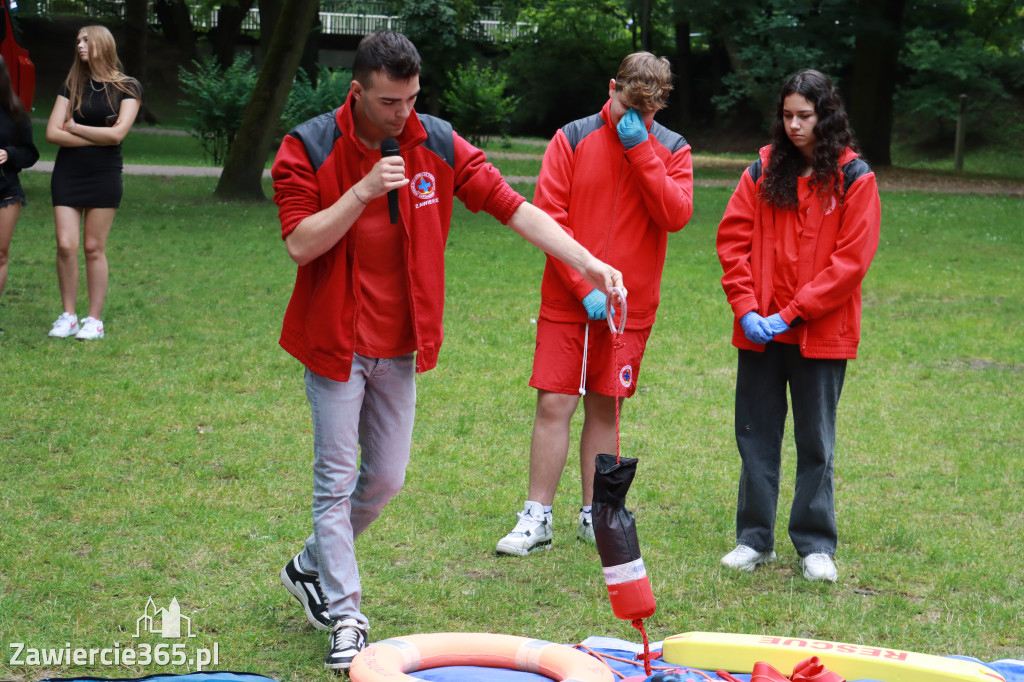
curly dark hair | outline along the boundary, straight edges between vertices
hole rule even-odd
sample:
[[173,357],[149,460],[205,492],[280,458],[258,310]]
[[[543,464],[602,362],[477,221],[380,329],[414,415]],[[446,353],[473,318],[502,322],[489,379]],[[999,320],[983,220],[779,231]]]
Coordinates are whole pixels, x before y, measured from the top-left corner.
[[797,179],[807,162],[800,151],[787,136],[783,116],[783,104],[788,95],[799,94],[813,104],[818,120],[813,132],[815,136],[814,154],[810,184],[825,202],[831,195],[842,201],[838,163],[845,148],[856,149],[856,141],[840,96],[829,78],[819,71],[808,69],[798,72],[790,78],[781,90],[772,127],[772,141],[770,158],[760,190],[761,199],[780,208],[797,208]]

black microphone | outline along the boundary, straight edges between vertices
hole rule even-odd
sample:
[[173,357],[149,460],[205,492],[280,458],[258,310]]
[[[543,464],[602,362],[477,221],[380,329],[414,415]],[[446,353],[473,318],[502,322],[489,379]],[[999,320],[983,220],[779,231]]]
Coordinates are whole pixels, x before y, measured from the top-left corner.
[[[400,156],[399,144],[396,139],[389,137],[383,140],[380,147],[382,157]],[[398,189],[393,189],[388,191],[388,201],[391,224],[397,224],[398,216]]]

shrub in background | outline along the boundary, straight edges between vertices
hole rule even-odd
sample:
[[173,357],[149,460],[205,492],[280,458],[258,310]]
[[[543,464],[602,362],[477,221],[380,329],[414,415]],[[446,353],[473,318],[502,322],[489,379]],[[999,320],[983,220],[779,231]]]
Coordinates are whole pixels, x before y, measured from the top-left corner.
[[209,58],[200,61],[192,61],[193,71],[179,66],[179,76],[183,97],[180,103],[186,111],[185,122],[190,132],[199,139],[204,153],[211,158],[214,165],[221,165],[236,134],[244,111],[256,82],[257,73],[248,54],[239,54],[227,69],[223,69],[215,59]]
[[902,129],[922,143],[949,142],[956,128],[960,94],[967,94],[967,131],[973,138],[994,142],[1024,139],[1024,127],[1020,119],[1021,96],[1024,91],[1024,61],[1015,51],[1008,54],[996,49],[981,38],[966,31],[947,33],[917,28],[908,31],[902,59],[910,75],[897,91],[895,101]]
[[504,96],[509,76],[487,66],[480,67],[475,60],[467,65],[461,65],[452,73],[448,73],[450,84],[443,94],[441,101],[448,117],[457,131],[473,144],[479,145],[485,136],[498,135],[507,139],[510,133],[512,116],[521,99],[516,96]]
[[314,84],[304,70],[300,70],[289,95],[282,116],[282,128],[286,131],[303,122],[320,114],[331,111],[341,106],[346,101],[352,78],[351,70],[342,68],[332,70],[319,64],[316,83]]

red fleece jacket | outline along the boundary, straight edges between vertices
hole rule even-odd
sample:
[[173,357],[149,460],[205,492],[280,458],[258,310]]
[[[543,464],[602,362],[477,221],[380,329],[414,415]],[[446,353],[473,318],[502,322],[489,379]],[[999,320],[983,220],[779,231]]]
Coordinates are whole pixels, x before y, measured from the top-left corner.
[[[610,121],[610,99],[599,114],[571,123],[556,132],[545,153],[533,203],[546,212],[593,255],[621,271],[627,292],[627,329],[643,329],[653,326],[660,297],[660,284],[666,254],[667,234],[681,230],[693,214],[693,176],[690,146],[683,137],[653,122],[647,140],[626,151]],[[575,271],[549,255],[542,280],[540,317],[559,322],[587,322],[587,314],[580,301],[594,288]]]
[[[861,308],[861,285],[879,244],[880,226],[880,202],[875,176],[852,149],[846,149],[840,161],[842,170],[841,184],[847,187],[842,202],[812,202],[800,238],[796,294],[780,313],[783,320],[798,332],[801,355],[810,358],[852,359],[856,357],[860,336]],[[763,175],[759,170],[768,166],[770,146],[760,149],[760,160],[744,172],[719,225],[716,249],[723,269],[722,285],[734,314],[733,345],[739,348],[762,351],[765,346],[748,341],[738,320],[752,310],[766,316],[772,300],[775,262],[775,212],[782,210],[757,199]]]
[[[474,212],[484,210],[505,225],[525,199],[510,187],[485,157],[484,153],[457,135],[446,121],[413,112],[398,140],[410,183],[398,192],[400,221],[405,230],[405,266],[417,348],[417,372],[435,368],[443,338],[443,312],[445,293],[444,254],[455,196]],[[284,317],[280,345],[314,373],[339,381],[348,380],[355,345],[355,312],[359,302],[359,266],[354,237],[361,223],[357,220],[348,233],[331,249],[307,265],[298,268],[293,292]],[[300,125],[285,136],[271,168],[283,239],[305,218],[334,203],[380,159],[380,151],[366,148],[354,133],[350,99],[341,108]]]

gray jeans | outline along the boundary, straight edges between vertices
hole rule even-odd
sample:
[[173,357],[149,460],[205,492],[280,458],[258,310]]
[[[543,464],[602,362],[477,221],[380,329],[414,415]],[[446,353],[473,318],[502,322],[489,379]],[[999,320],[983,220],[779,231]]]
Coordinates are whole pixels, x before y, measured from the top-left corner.
[[402,487],[409,458],[416,403],[415,366],[413,353],[390,359],[376,359],[355,355],[349,381],[337,382],[307,370],[305,375],[306,391],[311,410],[314,436],[314,456],[313,533],[307,540],[298,562],[303,569],[318,574],[328,603],[328,615],[332,618],[351,618],[367,626],[368,620],[360,611],[361,587],[353,542],[380,514],[384,506]]
[[787,412],[787,384],[791,395],[797,459],[795,489],[789,521],[789,535],[800,557],[819,552],[833,556],[837,543],[833,472],[837,407],[845,378],[846,360],[810,359],[802,357],[796,345],[771,341],[762,352],[739,350],[735,408],[736,439],[742,461],[736,519],[737,543],[761,551],[773,550],[775,542],[774,531],[779,492],[782,442]]

